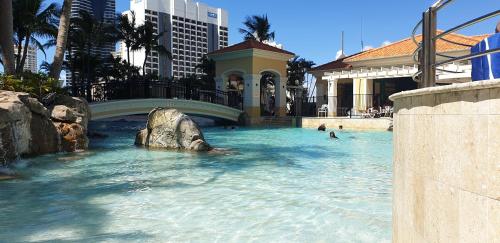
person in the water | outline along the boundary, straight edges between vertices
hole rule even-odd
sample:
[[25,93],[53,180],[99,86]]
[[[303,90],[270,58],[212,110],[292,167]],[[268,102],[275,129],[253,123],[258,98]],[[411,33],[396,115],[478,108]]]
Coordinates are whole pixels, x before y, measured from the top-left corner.
[[332,132],[331,130],[330,134],[330,138],[334,139],[338,139],[338,138],[333,130]]

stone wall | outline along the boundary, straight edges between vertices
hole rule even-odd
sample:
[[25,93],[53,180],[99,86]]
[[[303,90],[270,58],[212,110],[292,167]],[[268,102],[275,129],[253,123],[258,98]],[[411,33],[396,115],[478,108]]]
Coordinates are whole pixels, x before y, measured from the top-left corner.
[[500,238],[500,81],[484,81],[423,89],[394,94],[391,98],[395,103],[394,128],[394,171],[393,228],[393,242],[498,242]]
[[345,118],[333,117],[325,118],[304,117],[302,120],[302,128],[318,128],[321,124],[325,124],[327,128],[332,129],[337,129],[341,126],[343,126],[343,129],[354,130],[368,130],[387,131],[390,127],[392,122],[390,118],[363,118],[365,119],[357,118]]

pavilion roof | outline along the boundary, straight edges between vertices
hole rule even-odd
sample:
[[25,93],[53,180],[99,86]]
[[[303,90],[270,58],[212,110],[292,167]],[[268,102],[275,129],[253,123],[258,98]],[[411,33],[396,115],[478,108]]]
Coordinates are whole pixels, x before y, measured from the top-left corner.
[[250,49],[257,49],[269,51],[279,53],[293,55],[295,56],[295,54],[291,52],[271,46],[253,39],[250,39],[234,45],[223,48],[213,52],[209,53],[209,55],[226,53],[231,52]]
[[[360,52],[316,67],[311,70],[314,71],[319,71],[337,69],[344,69],[352,67],[352,62],[362,61],[367,60],[389,58],[394,57],[411,56],[417,48],[417,46],[410,37],[393,43],[388,45]],[[468,36],[452,33],[445,36],[444,38],[450,41],[473,46],[490,35],[488,34],[473,36]],[[439,39],[436,43],[437,52],[444,52],[468,50],[469,47],[448,42]],[[419,43],[422,39],[422,35],[417,35],[416,39]],[[441,33],[444,31],[438,30],[437,33]]]
[[[349,62],[366,60],[373,59],[392,57],[407,56],[411,56],[417,48],[417,46],[414,42],[411,37],[390,44],[382,47],[371,49],[353,56],[346,58],[345,62]],[[462,35],[460,34],[452,33],[445,36],[444,38],[453,42],[460,43],[466,45],[475,45],[489,35],[469,36]],[[445,52],[466,50],[470,49],[469,47],[448,42],[440,39],[436,43],[436,52]],[[422,35],[417,35],[415,39],[419,43],[422,39]],[[438,30],[437,33],[442,33],[443,31]]]

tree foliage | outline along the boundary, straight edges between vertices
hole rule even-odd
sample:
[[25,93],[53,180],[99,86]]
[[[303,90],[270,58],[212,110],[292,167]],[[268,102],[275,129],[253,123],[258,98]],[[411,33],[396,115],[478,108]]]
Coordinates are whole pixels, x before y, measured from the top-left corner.
[[30,45],[34,45],[44,53],[45,46],[40,41],[40,39],[47,39],[54,38],[57,34],[57,26],[59,10],[55,3],[51,3],[47,7],[43,8],[44,4],[44,0],[15,0],[13,3],[13,30],[15,34],[15,40],[17,45],[16,58],[16,74],[22,74],[27,56],[28,49]]
[[266,14],[261,16],[257,15],[252,16],[248,16],[243,23],[246,28],[239,28],[239,32],[244,35],[245,40],[252,39],[259,41],[259,42],[270,41],[274,40],[275,36],[275,32],[271,30],[271,25]]
[[297,56],[287,62],[287,72],[288,78],[287,85],[290,86],[302,86],[304,83],[306,73],[316,64],[313,61],[307,60],[298,56]]

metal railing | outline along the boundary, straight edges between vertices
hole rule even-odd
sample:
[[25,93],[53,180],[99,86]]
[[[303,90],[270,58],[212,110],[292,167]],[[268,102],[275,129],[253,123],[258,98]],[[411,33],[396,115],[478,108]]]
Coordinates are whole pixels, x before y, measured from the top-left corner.
[[186,84],[158,81],[140,81],[136,82],[132,81],[115,81],[111,82],[91,84],[90,86],[85,85],[79,86],[69,87],[73,96],[86,98],[88,102],[100,102],[113,100],[136,99],[156,98],[171,99],[193,100],[228,106],[236,109],[243,110],[243,98],[240,92],[226,92],[218,90],[203,90],[197,87],[192,87]]
[[[328,105],[331,101],[336,108],[336,116],[346,117],[350,117],[355,116],[352,111],[355,110],[354,114],[362,110],[365,111],[369,108],[378,107],[383,105],[387,105],[392,106],[392,102],[390,103],[385,103],[391,101],[379,95],[369,94],[347,94],[349,95],[335,96],[312,96],[308,98],[307,102],[302,104],[303,110],[302,108],[303,116],[315,117],[314,116],[319,116],[318,111],[324,105]],[[355,102],[357,104],[355,108],[354,106]]]
[[[491,49],[487,51],[455,57],[445,55],[441,53],[437,53],[436,46],[436,42],[440,40],[454,44],[470,47],[470,45],[449,40],[444,37],[447,35],[494,17],[500,16],[500,10],[497,10],[468,21],[451,28],[440,33],[436,33],[437,29],[437,15],[439,11],[454,1],[455,0],[439,0],[423,13],[423,19],[413,28],[412,37],[413,41],[417,44],[417,48],[413,55],[414,59],[419,65],[419,70],[413,77],[414,80],[419,83],[421,87],[431,87],[436,85],[436,71],[447,71],[445,70],[438,69],[438,66],[450,63],[468,60],[479,57],[495,53],[500,53],[500,48]],[[418,42],[416,39],[416,34],[420,26],[422,29],[422,41]],[[436,60],[437,55],[445,59],[445,60],[438,62]]]

